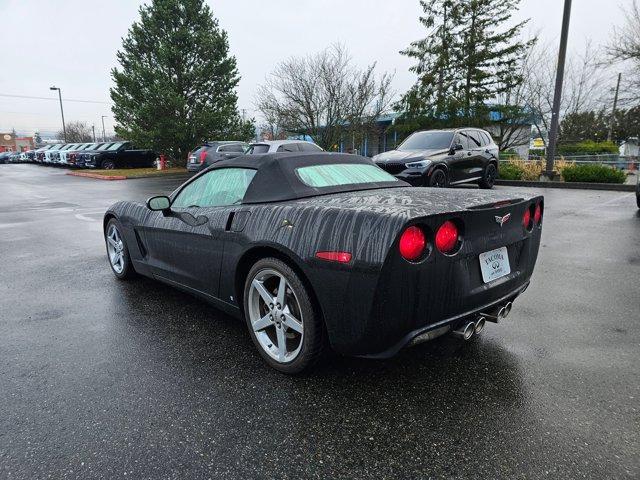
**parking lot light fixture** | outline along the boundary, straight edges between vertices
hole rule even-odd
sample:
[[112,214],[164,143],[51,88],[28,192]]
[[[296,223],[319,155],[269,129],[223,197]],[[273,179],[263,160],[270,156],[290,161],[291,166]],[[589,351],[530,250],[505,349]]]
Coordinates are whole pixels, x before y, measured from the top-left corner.
[[61,90],[60,88],[55,86],[51,86],[50,90],[54,91],[57,90],[59,95],[59,100],[61,113],[63,129],[63,134],[65,144],[67,142],[66,133],[66,129],[64,117],[63,107],[61,95]]

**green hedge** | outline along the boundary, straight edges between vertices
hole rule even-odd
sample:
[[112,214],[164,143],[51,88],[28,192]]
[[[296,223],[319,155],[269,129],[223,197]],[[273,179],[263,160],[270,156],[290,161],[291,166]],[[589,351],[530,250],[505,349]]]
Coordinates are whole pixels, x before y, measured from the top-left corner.
[[623,171],[603,165],[597,164],[579,164],[577,165],[569,166],[562,169],[562,176],[566,182],[579,182],[602,183],[616,183],[620,184],[624,183],[626,179],[626,175]]
[[499,163],[499,178],[506,180],[521,180],[524,173],[523,169],[519,166],[512,163],[504,162]]
[[619,148],[615,143],[606,141],[602,142],[597,142],[590,140],[580,142],[571,144],[559,144],[557,148],[557,155],[563,155],[567,156],[572,155],[585,155],[608,154],[619,154]]

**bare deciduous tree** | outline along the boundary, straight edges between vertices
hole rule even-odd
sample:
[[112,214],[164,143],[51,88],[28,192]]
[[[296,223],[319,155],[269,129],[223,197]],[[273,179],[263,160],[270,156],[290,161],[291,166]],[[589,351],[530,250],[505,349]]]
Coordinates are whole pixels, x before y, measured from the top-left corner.
[[[87,143],[93,141],[91,128],[86,122],[78,121],[73,121],[65,124],[66,132],[66,141],[69,143]],[[57,134],[57,139],[64,139],[65,137],[64,131],[60,130]]]
[[606,49],[610,63],[621,63],[629,67],[627,72],[623,73],[623,77],[624,84],[621,90],[620,104],[626,104],[631,103],[636,104],[640,99],[640,7],[636,0],[634,0],[630,8],[622,10],[626,17],[626,23],[621,29],[614,29],[613,39]]
[[352,59],[344,46],[335,44],[319,53],[301,58],[291,58],[279,64],[259,88],[256,98],[256,107],[263,115],[270,130],[274,132],[284,131],[308,134],[323,148],[330,149],[337,146],[344,134],[348,134],[350,138],[359,137],[374,125],[375,119],[389,106],[392,94],[390,88],[392,77],[385,73],[377,78],[374,63],[363,70],[352,65]]
[[[602,67],[598,62],[598,51],[588,42],[583,53],[569,58],[566,63],[560,113],[560,117],[570,114],[592,110],[597,110],[607,98],[608,92]],[[524,100],[526,106],[531,112],[534,125],[540,137],[545,138],[542,131],[548,131],[550,127],[556,69],[555,50],[548,45],[541,45],[532,51],[523,67],[525,69]]]

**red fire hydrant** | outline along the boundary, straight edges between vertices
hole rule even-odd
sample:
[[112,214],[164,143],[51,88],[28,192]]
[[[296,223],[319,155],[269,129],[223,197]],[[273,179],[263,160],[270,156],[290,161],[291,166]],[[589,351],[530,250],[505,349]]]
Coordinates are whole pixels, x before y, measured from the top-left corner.
[[159,170],[163,170],[167,169],[167,162],[164,154],[161,154],[159,157],[157,164],[157,169]]

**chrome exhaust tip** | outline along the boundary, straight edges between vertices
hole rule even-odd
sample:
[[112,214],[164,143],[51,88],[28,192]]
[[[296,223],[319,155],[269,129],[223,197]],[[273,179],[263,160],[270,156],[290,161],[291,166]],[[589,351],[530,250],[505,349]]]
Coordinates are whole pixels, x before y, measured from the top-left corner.
[[468,322],[462,327],[458,329],[453,331],[453,335],[466,341],[470,340],[474,334],[475,330],[475,322]]
[[474,333],[477,334],[481,333],[485,326],[486,320],[485,322],[485,317],[481,316],[479,316],[476,320],[474,326]]
[[504,307],[503,318],[506,318],[509,314],[512,308],[512,302],[508,302]]
[[500,308],[497,314],[497,317],[502,320],[503,319],[505,318],[505,308],[504,306]]

